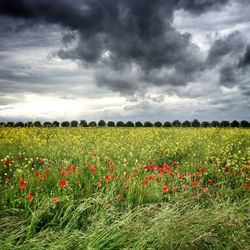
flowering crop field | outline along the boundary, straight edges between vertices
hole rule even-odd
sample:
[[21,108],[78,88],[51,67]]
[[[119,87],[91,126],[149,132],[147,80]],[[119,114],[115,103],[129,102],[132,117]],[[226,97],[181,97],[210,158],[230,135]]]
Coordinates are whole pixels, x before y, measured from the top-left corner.
[[250,129],[197,128],[28,128],[0,128],[0,249],[150,249],[250,249],[250,201],[249,197],[250,183]]

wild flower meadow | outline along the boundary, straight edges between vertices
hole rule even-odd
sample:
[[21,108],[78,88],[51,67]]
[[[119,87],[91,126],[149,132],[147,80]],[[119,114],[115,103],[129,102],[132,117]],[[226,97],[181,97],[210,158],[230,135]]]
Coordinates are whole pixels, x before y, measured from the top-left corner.
[[250,249],[250,243],[250,201],[249,197],[250,183],[250,129],[196,128],[40,128],[0,128],[0,249],[150,249]]

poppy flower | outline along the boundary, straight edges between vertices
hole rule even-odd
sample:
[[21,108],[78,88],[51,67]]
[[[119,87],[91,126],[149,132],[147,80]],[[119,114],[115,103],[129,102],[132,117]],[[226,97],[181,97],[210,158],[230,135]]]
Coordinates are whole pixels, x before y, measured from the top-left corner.
[[236,171],[231,171],[233,172],[230,174],[235,175],[238,173]]
[[111,178],[114,179],[117,177],[114,175],[112,175]]
[[119,193],[117,196],[116,194],[116,198],[119,202],[121,199],[121,195]]
[[148,175],[148,179],[151,180],[153,179],[153,176],[152,175]]
[[162,188],[165,193],[169,191],[169,187],[167,186],[163,186],[163,188]]
[[42,175],[41,179],[40,177],[40,182],[44,181],[47,177],[45,176],[47,175]]
[[148,182],[148,179],[145,179],[143,180],[144,184],[148,184],[149,180]]
[[61,176],[65,176],[66,174],[66,172],[65,171],[61,171],[60,175],[61,173]]
[[10,159],[6,159],[5,164],[7,165],[5,166],[10,166],[12,161]]
[[248,165],[250,165],[250,160],[249,160],[245,163]]
[[47,168],[43,171],[46,173],[50,172],[49,171],[49,169]]
[[212,179],[208,179],[207,182],[209,184],[213,183],[213,180]]
[[96,157],[97,156],[97,152],[93,151],[92,154],[93,157]]
[[52,201],[56,204],[57,203],[59,202],[59,198],[58,197],[54,197]]
[[97,186],[100,187],[101,187],[101,182],[97,182]]
[[105,175],[105,179],[106,183],[109,183],[110,181],[110,176],[109,175]]
[[129,190],[129,186],[125,186],[125,189],[128,190]]
[[185,179],[185,176],[181,174],[179,174],[179,179]]
[[203,189],[204,192],[207,192],[208,190],[207,186],[206,188],[205,186]]
[[224,170],[228,171],[229,170],[229,166],[227,164],[225,167],[224,165]]
[[10,183],[11,180],[8,178],[4,178],[4,182],[6,183]]
[[71,167],[72,169],[76,169],[76,165],[72,165]]
[[193,181],[192,184],[192,186],[197,187],[199,186],[199,182],[195,181]]
[[27,196],[27,200],[28,198],[31,202],[33,199],[33,195],[32,194],[28,194]]
[[20,188],[21,192],[22,191],[26,190],[26,185],[22,185]]
[[163,170],[166,171],[170,171],[170,166],[166,164],[163,165]]
[[196,177],[200,177],[200,175],[197,171],[194,175]]
[[96,168],[95,167],[91,165],[90,167],[90,171],[91,171],[95,173],[96,172]]
[[19,181],[20,185],[25,185],[26,183],[27,182],[23,179],[20,179]]
[[200,169],[201,172],[206,172],[206,168],[202,167]]
[[188,189],[190,187],[187,185],[183,185],[184,190],[185,189]]
[[38,161],[39,163],[43,163],[45,161],[43,159],[39,159]]
[[60,186],[62,187],[68,184],[68,181],[64,180],[66,179],[61,179],[60,182]]
[[113,172],[114,170],[114,166],[110,166],[109,169],[110,172]]
[[175,174],[173,172],[168,172],[168,173],[172,178]]
[[38,171],[36,171],[35,174],[36,177],[39,177],[40,176],[40,172]]

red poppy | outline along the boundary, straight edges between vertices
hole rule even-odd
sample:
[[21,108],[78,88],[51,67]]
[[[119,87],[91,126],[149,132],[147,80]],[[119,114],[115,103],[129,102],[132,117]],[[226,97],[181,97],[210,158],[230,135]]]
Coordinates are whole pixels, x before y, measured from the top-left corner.
[[10,159],[6,159],[5,164],[7,165],[5,166],[10,166],[12,161]]
[[42,175],[41,179],[40,177],[40,182],[44,181],[47,177],[45,176],[47,175]]
[[148,179],[145,179],[143,180],[144,184],[148,184],[149,180],[148,182]]
[[97,152],[93,151],[92,154],[93,157],[96,157],[97,156]]
[[125,189],[128,190],[129,188],[129,186],[125,186]]
[[4,178],[4,182],[6,183],[10,183],[12,181],[8,178]]
[[116,194],[116,198],[119,202],[121,199],[121,195],[119,193],[117,196]]
[[208,190],[207,186],[206,188],[205,186],[203,189],[204,192],[207,192]]
[[229,170],[229,166],[227,164],[225,167],[224,165],[224,170],[228,171]]
[[172,178],[175,174],[173,172],[168,172],[168,173]]
[[179,173],[179,178],[182,179],[186,178],[185,177],[184,175],[180,174]]
[[197,171],[194,175],[196,177],[200,177],[200,175]]
[[31,202],[33,199],[33,195],[32,194],[28,194],[27,196],[27,200],[28,198]]
[[187,185],[183,185],[184,190],[185,189],[188,189],[190,187]]
[[38,161],[39,163],[43,163],[45,161],[43,159],[39,159]]
[[49,171],[49,169],[47,168],[43,171],[46,173],[50,172]]
[[112,161],[109,157],[107,160],[108,163],[111,163]]
[[114,166],[110,166],[109,169],[110,172],[113,172],[114,170]]
[[117,177],[114,175],[112,175],[111,178],[114,179]]
[[20,188],[21,192],[22,191],[26,190],[26,185],[22,185]]
[[170,171],[170,166],[166,164],[163,165],[163,170],[166,171]]
[[60,186],[62,187],[68,184],[68,181],[64,180],[66,179],[61,179],[60,182]]
[[148,175],[148,179],[151,180],[153,179],[153,176],[152,175]]
[[39,177],[40,176],[40,172],[38,171],[36,171],[35,174],[36,177]]
[[61,176],[65,176],[66,174],[66,172],[65,171],[61,171],[60,175],[61,173]]
[[200,169],[201,172],[206,172],[206,168],[202,167]]
[[100,187],[101,187],[101,182],[97,182],[97,186]]
[[72,165],[71,167],[72,169],[76,169],[76,165]]
[[192,186],[197,187],[199,186],[199,182],[195,181],[193,181],[192,184]]
[[230,174],[235,175],[238,173],[236,171],[231,171],[233,172]]
[[177,187],[175,186],[171,188],[173,189],[171,190],[176,191],[177,189]]
[[249,160],[245,163],[248,165],[250,165],[250,160]]
[[91,165],[90,167],[90,171],[95,172],[96,172],[96,168],[95,167]]
[[247,191],[250,187],[250,183],[244,183],[243,186],[244,191]]
[[208,179],[207,182],[208,184],[213,183],[213,180],[212,179]]
[[55,197],[54,196],[53,201],[55,204],[59,202],[59,198],[57,197]]
[[106,183],[109,183],[110,181],[110,176],[109,175],[105,175],[105,179]]
[[162,188],[165,193],[169,191],[169,187],[167,186],[163,186],[163,188]]
[[20,179],[19,182],[21,185],[25,185],[26,183],[27,182],[23,179]]

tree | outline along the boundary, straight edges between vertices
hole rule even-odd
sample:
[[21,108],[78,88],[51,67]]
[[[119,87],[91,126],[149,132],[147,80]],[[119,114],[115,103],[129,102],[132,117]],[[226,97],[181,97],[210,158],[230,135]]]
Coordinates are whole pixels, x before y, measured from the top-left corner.
[[0,122],[0,127],[5,127],[7,125],[3,122]]
[[27,127],[32,127],[33,126],[33,122],[31,121],[29,121],[25,123],[24,126]]
[[71,126],[72,127],[78,127],[78,121],[74,120],[73,121],[72,120],[70,124]]
[[178,120],[174,120],[172,124],[173,127],[181,127],[181,122]]
[[244,120],[243,119],[240,123],[240,126],[244,128],[250,127],[250,123],[248,121]]
[[24,123],[20,121],[18,123],[17,121],[14,125],[14,127],[24,127]]
[[191,127],[191,122],[190,122],[187,120],[182,123],[182,127]]
[[52,123],[48,121],[47,121],[43,123],[43,127],[52,127]]
[[36,121],[33,123],[33,127],[42,127],[42,125],[40,121]]
[[140,121],[136,121],[138,122],[135,122],[135,127],[143,127],[143,125]]
[[52,122],[53,127],[59,127],[60,123],[57,121],[53,121],[53,124]]
[[222,121],[221,120],[220,126],[223,127],[229,127],[230,126],[230,122],[228,121],[224,121],[226,120]]
[[153,123],[152,123],[148,121],[147,120],[144,124],[144,127],[153,127]]
[[212,127],[220,127],[220,123],[217,121],[212,121],[211,124]]
[[14,127],[14,122],[7,122],[6,127]]
[[191,123],[192,127],[200,127],[200,122],[196,119],[194,119]]
[[231,127],[239,127],[240,125],[241,124],[237,121],[235,120],[231,123]]
[[164,122],[163,127],[172,127],[172,126],[171,122],[167,121],[168,122]]
[[100,120],[98,123],[98,127],[105,127],[106,126],[106,122],[104,120]]
[[131,121],[127,121],[129,122],[126,122],[125,126],[128,127],[134,127],[134,123]]
[[125,126],[124,122],[120,121],[119,120],[116,124],[116,127],[124,127]]
[[110,120],[107,124],[108,127],[115,127],[115,122],[111,121]]
[[204,121],[201,123],[201,127],[208,128],[206,127],[210,127],[210,123],[208,121]]
[[162,127],[162,123],[159,121],[158,121],[154,123],[154,127]]
[[71,124],[67,121],[63,121],[62,123],[61,121],[61,127],[69,127],[70,125]]
[[88,125],[86,121],[85,120],[81,120],[80,123],[80,127],[88,127]]
[[97,125],[95,121],[91,121],[88,125],[90,127],[96,127]]

